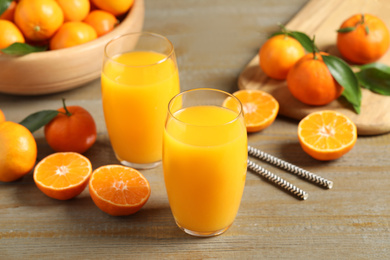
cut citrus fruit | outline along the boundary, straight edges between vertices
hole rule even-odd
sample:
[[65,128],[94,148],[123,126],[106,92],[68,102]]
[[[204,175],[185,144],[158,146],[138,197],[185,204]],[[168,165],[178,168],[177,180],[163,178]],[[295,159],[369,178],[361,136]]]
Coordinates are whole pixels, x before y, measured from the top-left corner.
[[298,129],[298,137],[301,145],[304,151],[311,156],[316,159],[324,161],[338,159],[339,158],[351,150],[355,144],[357,139],[357,130],[355,124],[347,117],[339,112],[326,110],[326,111],[315,112],[308,115],[299,122]]
[[34,180],[38,188],[49,197],[61,200],[66,200],[74,197],[80,194],[84,190],[88,183],[88,181],[92,172],[92,167],[89,159],[78,153],[68,152],[64,152],[62,153],[55,153],[48,156],[41,160],[36,166],[34,170]]
[[148,180],[138,171],[132,168],[120,165],[106,165],[94,170],[89,182],[89,187],[90,195],[96,206],[106,213],[115,216],[123,216],[133,214],[140,210],[150,197],[151,191]]
[[[233,93],[242,103],[245,121],[247,132],[255,132],[260,131],[266,128],[271,125],[274,121],[278,113],[279,109],[279,104],[273,96],[266,92],[259,90],[240,90]],[[233,105],[233,101],[231,103],[229,98],[224,101],[224,106],[228,108]]]

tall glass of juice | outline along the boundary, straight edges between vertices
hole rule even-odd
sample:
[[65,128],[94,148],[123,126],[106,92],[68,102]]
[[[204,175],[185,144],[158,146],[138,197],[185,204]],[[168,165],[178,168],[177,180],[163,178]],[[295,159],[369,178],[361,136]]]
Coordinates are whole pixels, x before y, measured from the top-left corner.
[[104,60],[101,78],[102,101],[106,126],[112,147],[117,158],[122,164],[139,169],[153,168],[161,162],[162,156],[162,144],[164,124],[166,119],[168,103],[172,97],[180,92],[178,71],[173,44],[165,37],[154,33],[140,32],[121,36],[112,40],[106,45],[104,53]]
[[171,210],[177,225],[186,233],[196,236],[215,236],[223,233],[231,226],[237,214],[244,189],[247,166],[247,134],[240,101],[231,94],[215,89],[193,89],[176,95],[170,102],[168,106],[168,115],[165,126],[163,144],[163,167],[165,183]]

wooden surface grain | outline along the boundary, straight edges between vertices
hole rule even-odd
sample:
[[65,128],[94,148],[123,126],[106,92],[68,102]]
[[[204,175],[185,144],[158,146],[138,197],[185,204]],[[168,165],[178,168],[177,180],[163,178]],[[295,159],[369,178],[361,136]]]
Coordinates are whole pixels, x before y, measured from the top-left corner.
[[[170,211],[164,184],[161,166],[151,170],[141,171],[149,180],[152,190],[150,199],[141,211],[129,217],[112,217],[99,210],[93,203],[87,190],[77,197],[68,201],[58,201],[47,197],[35,186],[31,173],[18,181],[10,183],[0,183],[0,259],[388,259],[390,252],[390,181],[389,134],[359,137],[355,147],[346,155],[338,160],[330,162],[319,162],[306,155],[299,146],[297,135],[297,121],[279,115],[273,125],[261,132],[249,135],[249,143],[255,147],[334,181],[333,189],[325,190],[279,169],[256,160],[261,165],[310,193],[307,201],[298,200],[249,171],[240,209],[235,222],[225,234],[217,237],[201,239],[186,235],[175,224]],[[144,30],[157,32],[168,36],[176,47],[180,72],[182,90],[198,87],[213,87],[231,92],[237,90],[237,79],[240,73],[256,53],[269,34],[278,28],[277,23],[286,23],[306,4],[306,0],[282,0],[278,1],[256,0],[217,0],[213,1],[203,0],[147,0]],[[97,123],[98,133],[97,143],[84,154],[90,159],[94,168],[107,164],[117,163],[110,146],[104,122],[101,104],[100,81],[96,80],[80,88],[56,94],[28,97],[0,94],[0,106],[9,120],[18,122],[31,112],[46,109],[55,109],[61,106],[61,98],[65,97],[69,105],[81,105],[91,112]],[[38,144],[38,161],[52,152],[44,140],[43,133],[41,129],[34,134]]]

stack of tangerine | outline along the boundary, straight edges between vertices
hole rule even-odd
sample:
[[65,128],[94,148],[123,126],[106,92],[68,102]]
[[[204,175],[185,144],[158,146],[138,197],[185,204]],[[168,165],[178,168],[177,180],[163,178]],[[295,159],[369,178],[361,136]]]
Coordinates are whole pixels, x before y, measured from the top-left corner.
[[16,42],[39,46],[48,45],[51,50],[66,48],[88,42],[109,32],[118,24],[118,19],[132,7],[134,0],[40,0],[15,0],[10,2],[7,10],[0,15],[0,49],[4,49]]

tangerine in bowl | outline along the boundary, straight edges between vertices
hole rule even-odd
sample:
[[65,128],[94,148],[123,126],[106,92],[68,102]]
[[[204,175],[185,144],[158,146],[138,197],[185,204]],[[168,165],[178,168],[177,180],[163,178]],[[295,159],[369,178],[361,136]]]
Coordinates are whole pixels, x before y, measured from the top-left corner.
[[128,13],[123,15],[123,20],[111,31],[93,40],[79,45],[61,49],[30,53],[25,55],[15,56],[0,53],[0,92],[3,93],[19,95],[38,95],[56,93],[80,87],[100,77],[104,48],[107,42],[120,35],[128,33],[141,31],[143,27],[145,10],[144,4],[144,0],[135,0]]

